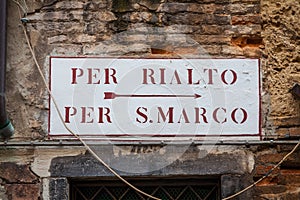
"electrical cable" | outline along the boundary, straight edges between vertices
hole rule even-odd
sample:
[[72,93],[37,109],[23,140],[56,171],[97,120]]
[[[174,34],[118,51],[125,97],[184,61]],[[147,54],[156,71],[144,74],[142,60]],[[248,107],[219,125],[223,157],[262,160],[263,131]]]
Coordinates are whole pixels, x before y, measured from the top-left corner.
[[[56,101],[49,88],[40,66],[37,60],[34,52],[30,42],[28,36],[25,25],[25,23],[22,23],[23,31],[25,35],[26,41],[27,43],[33,58],[36,66],[41,76],[45,86],[53,102],[58,113],[59,117],[67,131],[69,132],[78,139],[93,156],[103,165],[110,171],[118,178],[130,187],[140,193],[148,197],[156,200],[160,200],[160,199],[150,195],[140,190],[131,184],[122,177],[116,172],[107,164],[88,146],[85,141],[68,127],[65,123],[63,119],[63,117],[59,109]],[[296,150],[300,145],[300,140],[291,151],[283,157],[281,161],[279,162],[262,177],[258,180],[252,184],[240,191],[232,195],[222,199],[223,200],[228,200],[233,198],[245,192],[250,189],[256,185],[271,174],[274,170],[282,164],[290,155],[296,151]],[[18,5],[20,17],[21,20],[23,18],[21,17],[20,7],[25,14],[27,14],[26,13],[25,9],[21,6],[19,2],[12,0],[14,2]]]
[[20,4],[21,3],[15,0],[11,0],[16,4],[17,4],[19,8],[21,8],[25,16],[27,16],[27,12],[28,8],[26,4],[25,0],[23,2],[26,8],[25,8]]
[[300,144],[300,140],[291,151],[282,158],[280,162],[279,162],[271,169],[262,177],[258,180],[252,184],[240,191],[232,195],[222,199],[223,200],[228,200],[233,198],[245,192],[250,189],[256,185],[271,174],[275,169],[281,165],[284,160],[289,157],[292,153],[294,153],[299,146]]
[[[67,131],[69,132],[81,142],[88,151],[90,153],[104,166],[118,178],[123,182],[133,189],[139,193],[152,199],[159,200],[161,200],[160,199],[148,194],[137,188],[122,177],[115,171],[106,163],[88,146],[85,141],[68,127],[65,123],[63,119],[63,117],[60,111],[57,103],[48,85],[45,77],[37,60],[34,52],[32,47],[26,30],[25,23],[22,23],[23,30],[27,44],[29,48],[36,66],[47,90],[51,98],[58,113],[59,117]],[[18,6],[19,9],[21,5],[14,0],[13,0]],[[20,19],[22,18],[21,14],[20,9],[19,10]]]

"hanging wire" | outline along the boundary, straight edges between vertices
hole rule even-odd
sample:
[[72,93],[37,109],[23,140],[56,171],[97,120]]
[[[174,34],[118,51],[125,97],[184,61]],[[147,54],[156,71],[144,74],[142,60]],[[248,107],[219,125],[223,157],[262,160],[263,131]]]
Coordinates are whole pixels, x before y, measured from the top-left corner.
[[[110,171],[118,178],[130,187],[140,193],[152,199],[159,200],[161,200],[142,191],[131,184],[122,177],[116,172],[106,163],[91,149],[81,137],[70,129],[65,123],[63,119],[63,117],[59,109],[56,101],[49,88],[45,77],[44,76],[40,66],[37,60],[29,39],[28,35],[26,30],[25,23],[22,23],[23,30],[25,37],[27,43],[31,53],[36,66],[47,90],[53,102],[58,113],[59,117],[67,131],[69,132],[78,139],[91,154],[103,165]],[[255,182],[242,190],[232,195],[222,199],[223,200],[228,200],[233,198],[245,192],[255,186],[260,182],[266,178],[277,168],[292,154],[295,152],[300,145],[300,140],[291,151],[283,157],[281,161],[276,164],[272,169],[268,171],[265,175]],[[28,8],[25,0],[22,0],[24,6],[21,5],[18,1],[14,0],[11,0],[18,5],[18,9],[21,20],[22,18],[20,10],[20,8],[23,12],[25,17],[27,14]]]
[[27,16],[28,8],[26,1],[27,0],[22,0],[22,3],[20,3],[20,2],[16,0],[12,0],[14,3],[18,5],[18,6],[22,11],[24,15],[25,18]]
[[[63,117],[60,111],[57,103],[56,100],[51,92],[50,88],[49,88],[45,77],[37,60],[34,52],[29,39],[26,29],[26,24],[22,23],[23,30],[27,44],[29,48],[36,66],[42,79],[45,86],[53,102],[59,116],[59,117],[67,131],[70,133],[80,141],[88,151],[94,157],[111,172],[118,178],[123,182],[136,191],[141,194],[155,200],[160,200],[160,199],[148,194],[137,188],[122,177],[115,171],[97,155],[82,138],[68,127],[65,123],[63,119]],[[20,8],[23,10],[19,3],[14,0],[13,0],[18,6],[18,8]],[[22,18],[21,14],[20,9],[18,9],[19,11],[20,18]]]
[[233,198],[245,192],[250,189],[256,185],[271,174],[274,170],[282,164],[282,162],[283,162],[293,153],[294,153],[299,146],[300,144],[300,140],[296,145],[289,153],[284,156],[280,162],[276,164],[273,168],[268,171],[265,175],[255,182],[242,190],[228,197],[221,199],[224,200],[228,200]]

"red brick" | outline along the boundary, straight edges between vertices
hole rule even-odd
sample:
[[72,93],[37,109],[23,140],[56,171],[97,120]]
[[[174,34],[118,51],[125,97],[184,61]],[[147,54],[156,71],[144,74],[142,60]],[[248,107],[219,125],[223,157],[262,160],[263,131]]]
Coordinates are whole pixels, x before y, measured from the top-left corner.
[[281,172],[279,176],[278,177],[278,183],[282,185],[299,185],[300,187],[300,170],[281,170]]
[[292,127],[294,128],[289,128],[289,136],[292,137],[300,137],[300,127]]
[[[261,165],[257,165],[255,169],[255,175],[258,176],[262,175],[262,176],[268,173],[274,166],[268,165],[270,166]],[[272,174],[273,176],[278,174],[279,173],[279,169],[277,168],[273,170]]]
[[221,51],[221,46],[219,45],[201,45],[201,46],[204,50],[206,54],[211,55],[220,55]]
[[257,47],[247,47],[249,46],[243,48],[244,55],[247,57],[254,58],[260,58],[261,52],[259,48]]
[[6,180],[6,182],[11,183],[30,183],[35,182],[37,181],[37,177],[31,172],[28,165],[18,165],[15,163],[11,163],[5,162],[7,163],[0,163],[0,176],[1,178]]
[[233,25],[237,25],[237,24],[241,25],[250,24],[259,24],[261,23],[261,19],[260,15],[235,15],[237,16],[232,16],[231,20],[232,24]]
[[267,154],[264,154],[257,157],[257,161],[262,163],[266,163],[275,164],[279,162],[284,157],[285,153],[271,153]]
[[256,186],[271,186],[278,185],[278,178],[276,177],[266,177],[266,178],[259,182]]
[[37,184],[10,184],[6,185],[6,192],[8,196],[8,199],[17,200],[38,200],[40,195],[40,186]]
[[285,192],[287,190],[286,186],[278,185],[259,185],[261,186],[256,186],[255,191],[256,191],[255,193],[260,195],[263,194],[276,194]]
[[205,25],[201,25],[201,30],[200,34],[218,34],[222,33],[225,29],[224,26],[218,25],[209,25],[203,24]]
[[276,134],[277,134],[278,138],[283,139],[284,138],[288,138],[289,136],[289,128],[279,128],[275,130]]
[[[281,145],[280,148],[281,149],[280,153],[275,153],[277,152],[272,153],[268,153],[259,155],[256,159],[258,163],[265,164],[276,164],[281,161],[286,154],[294,147],[290,145],[289,148],[290,149],[282,149],[286,147],[283,145]],[[281,167],[282,169],[287,168],[291,169],[292,168],[297,169],[295,168],[299,168],[300,170],[300,150],[298,150],[292,154],[288,157],[286,159],[281,165]]]
[[279,138],[299,138],[300,136],[300,127],[293,127],[291,128],[282,128],[276,129],[276,134],[277,134]]
[[300,126],[300,117],[298,116],[289,116],[287,117],[272,117],[271,116],[270,121],[272,121],[274,126]]
[[238,56],[238,55],[242,56],[243,54],[243,49],[241,47],[235,46],[231,46],[223,45],[222,48],[221,53],[224,55],[231,55]]

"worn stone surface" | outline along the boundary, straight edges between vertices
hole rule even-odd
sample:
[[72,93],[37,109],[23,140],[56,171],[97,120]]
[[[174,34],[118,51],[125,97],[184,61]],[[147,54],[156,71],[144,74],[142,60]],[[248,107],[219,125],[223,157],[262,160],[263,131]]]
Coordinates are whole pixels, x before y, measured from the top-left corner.
[[[235,174],[244,174],[245,172],[249,173],[252,171],[254,163],[251,158],[252,156],[250,152],[246,154],[242,151],[220,150],[214,150],[210,152],[206,152],[202,151],[197,148],[190,147],[184,155],[178,155],[176,151],[179,147],[174,146],[173,148],[169,147],[161,152],[157,149],[151,156],[147,153],[135,153],[134,147],[121,151],[114,151],[113,146],[102,147],[98,146],[96,152],[105,162],[109,164],[122,175],[127,176],[137,173],[140,175],[167,176],[176,175],[202,175]],[[89,154],[86,155],[57,157],[52,159],[50,169],[51,176],[56,177],[77,177],[112,176],[112,173],[107,170],[104,166]],[[157,170],[156,166],[163,166]],[[134,172],[129,169],[134,167]],[[168,159],[172,161],[168,165]]]
[[70,147],[68,148],[37,148],[35,152],[34,153],[34,159],[32,163],[31,162],[31,167],[32,171],[40,177],[42,178],[45,177],[49,177],[50,173],[49,169],[51,164],[51,161],[53,158],[67,156],[74,156],[85,153],[85,148],[80,147],[74,148]]
[[4,186],[2,179],[0,179],[0,199],[3,200],[8,200],[5,187]]
[[49,200],[68,200],[69,198],[69,187],[68,180],[65,178],[53,178],[49,179]]
[[[33,159],[34,150],[32,148],[18,149],[0,148],[0,158],[1,162],[6,162],[13,163],[17,164],[22,165],[30,163]],[[17,151],[14,151],[15,150]]]
[[[241,176],[241,175],[226,174],[221,176],[221,183],[222,187],[221,194],[221,198],[224,198],[234,194],[238,192],[246,186],[250,185],[252,183],[248,181],[251,180],[247,177],[248,175]],[[239,200],[247,199],[251,199],[253,196],[253,189],[247,191],[241,195],[238,196],[234,199],[241,199]]]

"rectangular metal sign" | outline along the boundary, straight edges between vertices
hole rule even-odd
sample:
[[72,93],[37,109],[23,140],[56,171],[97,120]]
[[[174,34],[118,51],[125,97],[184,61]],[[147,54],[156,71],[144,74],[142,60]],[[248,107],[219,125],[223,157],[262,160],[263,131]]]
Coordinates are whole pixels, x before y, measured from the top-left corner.
[[[235,140],[260,139],[260,90],[259,59],[153,59],[78,57],[73,58],[65,57],[51,57],[50,62],[50,88],[57,104],[56,109],[53,99],[50,100],[49,129],[49,136],[68,136],[72,135],[65,128],[64,124],[80,136],[95,137],[109,136],[114,137],[131,136],[136,138],[143,137],[164,137],[171,136],[217,138],[230,138]],[[61,115],[62,119],[58,115],[57,107]]]

